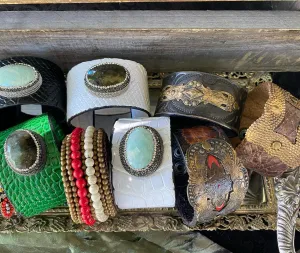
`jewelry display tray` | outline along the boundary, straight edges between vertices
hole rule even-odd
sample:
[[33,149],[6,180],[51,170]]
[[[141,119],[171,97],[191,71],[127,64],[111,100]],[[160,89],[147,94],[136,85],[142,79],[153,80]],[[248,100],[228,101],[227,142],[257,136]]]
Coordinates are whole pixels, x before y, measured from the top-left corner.
[[[148,72],[152,111],[154,110],[159,93],[162,77],[169,72],[187,70],[194,70],[215,73],[231,79],[250,90],[259,83],[272,80],[269,72],[278,71],[300,71],[300,65],[300,13],[295,11],[276,11],[276,16],[273,12],[251,11],[133,11],[62,11],[1,11],[0,16],[0,58],[4,58],[18,55],[42,57],[56,63],[66,72],[75,65],[84,61],[108,57],[131,59],[144,65]],[[191,229],[185,226],[175,209],[162,209],[122,211],[114,218],[104,223],[90,227],[73,223],[67,207],[60,207],[31,218],[15,217],[8,220],[0,218],[0,232],[36,232],[89,231],[132,231],[165,230],[182,231]],[[251,176],[249,189],[243,204],[236,212],[206,224],[200,224],[192,229],[197,230],[260,230],[276,230],[276,204],[273,178],[264,178],[254,172]]]

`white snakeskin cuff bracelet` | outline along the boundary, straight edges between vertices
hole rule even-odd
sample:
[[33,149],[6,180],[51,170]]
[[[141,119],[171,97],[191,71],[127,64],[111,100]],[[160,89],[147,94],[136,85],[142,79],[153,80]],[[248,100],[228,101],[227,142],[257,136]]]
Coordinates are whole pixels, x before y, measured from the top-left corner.
[[152,118],[128,119],[120,119],[115,123],[112,140],[112,175],[115,201],[118,208],[123,209],[156,208],[175,207],[175,193],[173,179],[171,144],[170,127],[170,119],[167,117],[154,117]]
[[150,104],[146,69],[140,64],[133,61],[120,59],[108,58],[80,63],[70,70],[67,77],[67,121],[74,126],[85,128],[90,125],[94,125],[94,115],[103,115],[108,116],[125,114],[130,112],[132,118],[150,115]]

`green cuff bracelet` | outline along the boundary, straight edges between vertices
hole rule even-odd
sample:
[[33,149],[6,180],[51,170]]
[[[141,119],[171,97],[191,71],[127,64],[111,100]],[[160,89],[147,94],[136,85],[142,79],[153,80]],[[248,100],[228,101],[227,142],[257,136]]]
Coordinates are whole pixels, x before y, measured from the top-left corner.
[[44,114],[1,132],[0,133],[0,147],[1,161],[0,180],[5,191],[8,197],[14,206],[17,212],[26,217],[35,215],[47,210],[64,204],[66,201],[63,184],[61,179],[60,164],[60,144],[64,136],[63,132],[53,119],[46,114]]

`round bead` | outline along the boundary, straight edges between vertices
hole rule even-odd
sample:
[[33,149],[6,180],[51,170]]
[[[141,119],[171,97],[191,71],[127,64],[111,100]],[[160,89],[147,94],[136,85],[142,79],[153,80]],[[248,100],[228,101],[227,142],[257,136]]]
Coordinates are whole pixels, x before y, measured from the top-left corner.
[[89,188],[89,192],[92,194],[94,194],[98,193],[99,189],[98,185],[94,184],[95,185],[91,185]]
[[93,156],[93,151],[91,150],[86,150],[84,153],[85,157],[88,158],[92,158]]
[[76,170],[76,169],[80,169],[82,165],[82,162],[80,160],[76,159],[74,160],[73,160],[71,164],[73,169]]
[[91,143],[85,143],[84,145],[84,149],[87,150],[92,150],[93,148],[93,144]]
[[84,198],[80,198],[79,201],[79,205],[82,206],[88,206],[89,205],[89,201],[87,197],[82,197]]
[[79,143],[75,143],[71,145],[71,150],[74,151],[78,151],[80,148],[80,144]]
[[80,198],[86,197],[88,192],[86,188],[81,188],[83,189],[78,189],[77,194]]
[[86,175],[91,176],[95,174],[95,169],[92,167],[87,167],[86,171]]
[[94,160],[91,158],[87,158],[85,161],[85,165],[88,167],[90,167],[94,165]]
[[99,200],[100,200],[101,197],[99,193],[94,193],[96,194],[92,194],[91,198],[93,202],[95,202]]
[[90,207],[88,206],[82,206],[80,209],[81,214],[85,215],[86,214],[90,214]]
[[73,172],[73,174],[74,178],[78,179],[83,177],[83,171],[80,169],[75,169]]
[[75,151],[71,153],[71,158],[74,159],[80,159],[81,157],[81,152],[79,151]]
[[96,176],[92,175],[88,177],[88,183],[91,185],[93,185],[97,183],[97,179]]
[[85,138],[84,140],[84,144],[88,143],[93,144],[93,139],[91,138]]
[[92,132],[88,132],[86,131],[84,135],[85,138],[93,138],[94,133]]
[[95,207],[95,212],[103,212],[104,210],[101,202],[94,202],[93,205],[94,209]]
[[85,187],[86,185],[86,180],[82,178],[80,178],[76,180],[76,186],[80,189]]
[[88,126],[86,130],[86,131],[90,131],[94,132],[95,131],[95,127],[92,126]]
[[103,215],[99,215],[95,217],[101,222],[105,222],[108,218],[108,216],[104,214]]
[[95,223],[96,222],[95,219],[91,218],[87,220],[86,224],[90,226],[93,226]]
[[80,141],[79,137],[77,136],[73,136],[71,139],[71,144],[79,143]]

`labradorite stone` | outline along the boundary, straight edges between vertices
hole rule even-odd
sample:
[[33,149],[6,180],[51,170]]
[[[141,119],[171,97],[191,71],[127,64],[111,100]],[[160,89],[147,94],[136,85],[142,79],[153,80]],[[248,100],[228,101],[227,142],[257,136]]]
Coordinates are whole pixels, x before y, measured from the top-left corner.
[[124,68],[123,67],[116,64],[108,64],[106,65],[102,65],[96,66],[90,69],[87,74],[87,78],[90,83],[94,85],[101,86],[108,86],[115,85],[124,81],[126,77],[126,72]]
[[35,80],[36,76],[34,69],[30,67],[25,65],[11,64],[12,65],[8,65],[1,67],[0,68],[0,87],[9,88],[14,88],[21,87]]
[[23,170],[27,169],[33,165],[36,159],[37,155],[37,148],[34,141],[31,136],[31,135],[24,131],[16,131],[9,136],[6,141],[6,155],[8,162],[15,168],[19,168],[17,169]]
[[129,135],[126,144],[126,154],[125,154],[127,161],[132,168],[137,170],[145,168],[151,161],[153,157],[154,153],[154,143],[153,138],[151,132],[144,128],[140,127],[138,127],[133,130]]

